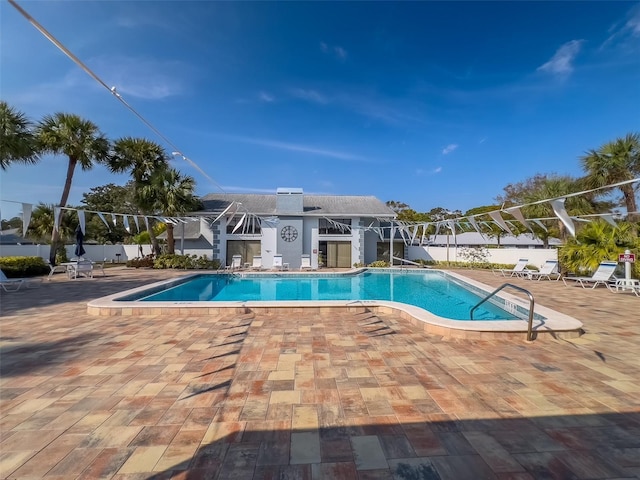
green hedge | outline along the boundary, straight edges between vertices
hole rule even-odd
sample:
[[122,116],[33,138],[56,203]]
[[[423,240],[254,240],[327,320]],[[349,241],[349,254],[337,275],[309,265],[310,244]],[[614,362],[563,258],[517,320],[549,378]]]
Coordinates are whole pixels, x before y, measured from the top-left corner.
[[31,277],[46,274],[50,271],[49,267],[41,257],[32,257],[21,256],[17,257],[0,257],[0,268],[5,273],[8,278],[12,278]]
[[158,257],[153,264],[153,268],[160,269],[166,269],[170,268],[177,269],[211,269],[216,270],[220,268],[220,262],[217,260],[210,260],[204,255],[199,257],[196,255],[186,255],[164,254]]
[[[414,262],[430,266],[434,266],[440,268],[456,268],[479,269],[513,269],[516,264],[504,264],[484,262],[462,262],[452,261],[448,262],[444,261],[429,261],[418,259],[413,261]],[[533,270],[538,270],[538,267],[531,265],[527,265],[526,269]]]

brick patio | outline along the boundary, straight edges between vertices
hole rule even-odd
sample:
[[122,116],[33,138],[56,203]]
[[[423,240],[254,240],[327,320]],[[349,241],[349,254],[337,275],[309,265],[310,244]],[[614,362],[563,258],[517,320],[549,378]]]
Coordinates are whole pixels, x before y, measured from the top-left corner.
[[[521,340],[453,340],[427,334],[397,316],[366,313],[329,316],[266,315],[121,317],[95,317],[85,313],[88,300],[185,272],[107,269],[107,276],[69,281],[61,273],[38,289],[1,294],[0,352],[1,356],[0,478],[94,479],[427,479],[640,478],[640,299],[632,294],[568,287],[558,283],[508,279],[531,290],[537,302],[583,321],[586,334],[576,339],[541,338],[531,344]],[[460,272],[496,288],[505,281],[484,271]]]

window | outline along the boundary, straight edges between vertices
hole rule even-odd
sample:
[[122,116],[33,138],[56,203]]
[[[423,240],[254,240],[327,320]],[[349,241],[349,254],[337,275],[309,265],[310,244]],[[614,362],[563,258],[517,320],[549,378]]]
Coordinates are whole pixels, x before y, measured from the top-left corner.
[[[389,262],[389,242],[377,242],[377,260]],[[399,258],[404,258],[404,251],[405,247],[404,243],[400,242],[393,242],[393,256]],[[394,260],[394,264],[401,264],[400,260]]]
[[246,218],[241,226],[234,232],[233,231],[241,220],[242,216],[236,216],[227,222],[226,233],[229,234],[235,233],[236,234],[261,234],[261,230],[260,223],[255,217]]
[[227,246],[226,265],[231,265],[231,262],[233,255],[242,255],[242,263],[251,263],[253,259],[253,256],[257,256],[261,255],[261,241],[255,241],[233,240],[227,240]]
[[351,235],[351,218],[335,218],[330,221],[324,217],[319,220],[319,234],[332,235]]

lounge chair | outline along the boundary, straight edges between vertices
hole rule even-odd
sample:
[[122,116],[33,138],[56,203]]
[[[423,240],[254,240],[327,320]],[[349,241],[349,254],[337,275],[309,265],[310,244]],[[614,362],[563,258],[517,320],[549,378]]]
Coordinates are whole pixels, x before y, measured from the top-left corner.
[[275,254],[273,258],[273,269],[278,270],[288,270],[289,268],[289,264],[287,263],[283,263],[283,259],[281,254]]
[[232,270],[237,270],[242,269],[242,256],[240,255],[233,255],[231,264],[229,268]]
[[513,269],[492,269],[492,272],[496,275],[501,275],[505,277],[509,277],[518,276],[522,277],[523,276],[530,272],[530,271],[526,269],[527,264],[529,259],[521,258],[516,264]]
[[67,271],[67,265],[65,264],[60,264],[52,265],[48,259],[46,259],[45,262],[46,263],[50,270],[50,271],[48,275],[48,280],[50,280],[53,275],[56,271],[61,271],[59,272],[66,273]]
[[35,288],[41,285],[42,278],[7,278],[4,272],[0,268],[0,287],[7,292],[14,292],[19,290],[23,285],[27,288]]
[[540,270],[536,272],[532,271],[528,271],[522,276],[526,279],[535,280],[540,280],[544,278],[548,280],[553,279],[550,277],[555,276],[554,280],[558,281],[560,277],[560,273],[558,271],[558,260],[547,260]]
[[617,261],[605,261],[600,263],[597,269],[591,277],[587,277],[583,276],[579,277],[563,277],[563,283],[567,286],[567,280],[573,281],[579,284],[584,288],[590,285],[592,289],[601,284],[605,285],[608,289],[612,289],[610,283],[614,278],[614,273],[618,265]]
[[253,270],[261,270],[263,269],[262,258],[261,256],[253,256],[253,262],[251,268]]
[[99,269],[102,273],[102,276],[106,276],[106,274],[104,270],[104,266],[107,261],[107,258],[103,258],[105,259],[101,262],[92,262],[93,264],[93,269],[95,270]]
[[300,270],[312,270],[311,259],[310,255],[304,253],[301,257],[301,263]]

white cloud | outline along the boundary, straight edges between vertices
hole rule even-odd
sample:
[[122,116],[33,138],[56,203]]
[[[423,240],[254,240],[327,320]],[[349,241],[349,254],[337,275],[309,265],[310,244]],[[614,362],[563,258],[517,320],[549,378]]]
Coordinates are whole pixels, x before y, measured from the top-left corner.
[[486,140],[487,142],[488,137],[484,137],[480,139],[478,143],[481,144],[485,143]]
[[364,157],[347,152],[331,150],[314,146],[277,141],[273,140],[247,137],[228,135],[219,135],[223,138],[233,141],[257,145],[284,150],[306,153],[349,161],[369,162],[370,160]]
[[445,155],[447,155],[451,153],[457,149],[459,145],[455,144],[449,144],[442,150],[442,154]]
[[275,97],[267,92],[261,91],[259,94],[259,99],[264,102],[269,103],[271,103],[275,101]]
[[347,53],[345,49],[339,46],[335,46],[334,49],[335,54],[337,57],[339,59],[343,61],[346,60],[347,56]]
[[433,173],[440,173],[442,171],[442,167],[440,166],[436,168],[433,171]]
[[612,26],[609,30],[611,34],[599,48],[602,49],[613,44],[623,44],[635,38],[640,38],[640,4],[636,4],[628,11],[626,21],[620,23]]
[[325,104],[329,103],[329,99],[315,90],[297,88],[290,91],[294,97],[312,102],[312,103]]
[[325,42],[320,42],[320,48],[322,52],[337,59],[338,60],[344,62],[348,58],[348,53],[344,47],[336,45],[331,46]]
[[189,67],[180,61],[162,61],[146,58],[119,56],[100,56],[89,61],[90,68],[100,77],[106,80],[108,77],[108,84],[115,86],[118,92],[126,98],[127,95],[144,99],[162,99],[182,94],[185,89],[182,80],[188,75]]
[[555,75],[564,76],[570,74],[573,70],[573,62],[580,50],[583,40],[571,40],[560,47],[549,61],[537,68],[537,70],[549,73]]

